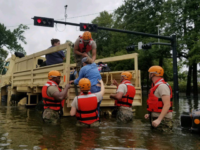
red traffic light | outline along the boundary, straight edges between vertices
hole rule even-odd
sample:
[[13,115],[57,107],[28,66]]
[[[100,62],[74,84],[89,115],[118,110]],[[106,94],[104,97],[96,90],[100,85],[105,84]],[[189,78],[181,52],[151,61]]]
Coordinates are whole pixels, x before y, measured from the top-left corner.
[[50,27],[54,27],[54,19],[52,18],[41,17],[33,16],[35,17],[31,19],[34,19],[34,25],[37,26]]
[[83,25],[83,28],[86,29],[87,29],[87,25]]
[[42,19],[38,18],[37,21],[39,23],[43,22],[42,21]]

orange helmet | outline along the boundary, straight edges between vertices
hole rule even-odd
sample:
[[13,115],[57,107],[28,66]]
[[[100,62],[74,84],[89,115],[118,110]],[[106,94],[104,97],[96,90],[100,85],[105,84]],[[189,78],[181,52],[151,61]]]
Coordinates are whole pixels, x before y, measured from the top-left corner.
[[155,74],[155,76],[163,76],[164,72],[163,68],[159,66],[153,66],[149,68],[148,72],[151,73]]
[[59,71],[53,70],[49,72],[48,75],[48,79],[53,79],[51,78],[55,77],[61,76],[61,73]]
[[84,32],[82,37],[83,39],[83,41],[88,42],[90,39],[91,41],[92,36],[90,32],[89,31],[85,31],[87,32]]
[[123,79],[130,80],[132,79],[132,74],[131,73],[126,71],[127,72],[122,72],[121,75],[122,76],[125,78]]
[[82,78],[79,82],[79,84],[81,91],[89,91],[91,87],[91,83],[89,79],[85,78]]

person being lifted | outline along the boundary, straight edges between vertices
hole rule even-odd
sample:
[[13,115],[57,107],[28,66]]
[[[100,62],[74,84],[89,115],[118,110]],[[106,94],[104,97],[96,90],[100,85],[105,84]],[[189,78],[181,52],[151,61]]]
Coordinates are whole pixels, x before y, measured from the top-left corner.
[[173,124],[172,117],[172,90],[170,85],[166,82],[164,80],[162,77],[164,73],[164,71],[162,67],[158,66],[153,66],[148,69],[149,74],[149,79],[152,80],[153,83],[148,96],[147,103],[147,111],[150,113],[148,114],[144,115],[145,119],[150,119],[151,126],[158,129],[158,130],[165,131],[169,132],[172,131]]
[[117,116],[117,121],[122,122],[126,122],[131,121],[133,117],[132,108],[132,103],[136,92],[135,87],[134,87],[131,82],[132,76],[133,75],[129,72],[122,72],[121,75],[121,83],[119,84],[115,81],[117,80],[113,80],[113,84],[117,86],[117,92],[116,94],[112,94],[111,93],[110,98],[115,100],[115,104],[117,112],[116,118]]
[[42,90],[42,94],[44,106],[43,119],[45,122],[52,123],[57,123],[60,117],[61,115],[62,117],[62,107],[63,109],[65,99],[67,96],[68,89],[70,88],[70,85],[68,84],[67,83],[63,91],[59,88],[59,84],[61,80],[60,81],[61,74],[59,71],[53,70],[48,73],[48,77],[49,81],[43,86]]
[[[91,87],[90,89],[91,93],[95,93],[100,92],[101,88],[101,86],[98,81],[99,80],[103,79],[102,78],[95,63],[92,63],[92,59],[89,57],[84,57],[82,60],[82,66],[83,66],[80,70],[79,75],[77,79],[73,80],[70,81],[70,84],[74,82],[75,85],[79,85],[78,84],[80,80],[80,79],[84,78],[88,78],[89,79],[91,83]],[[101,100],[100,102],[99,100],[98,107],[98,114],[100,110],[100,108]]]
[[85,31],[81,37],[81,34],[75,42],[74,47],[75,60],[78,68],[80,69],[81,65],[81,61],[83,57],[85,57],[90,56],[89,52],[92,51],[92,61],[94,62],[96,58],[96,47],[97,49],[96,43],[92,38],[91,32],[87,31],[86,32]]
[[79,82],[81,93],[79,96],[76,96],[71,104],[72,108],[71,106],[70,115],[72,116],[76,115],[77,120],[78,120],[76,125],[79,126],[83,126],[92,127],[96,126],[96,127],[100,125],[98,112],[97,109],[97,105],[100,100],[102,100],[102,98],[104,94],[104,85],[102,80],[99,81],[101,85],[101,91],[97,93],[92,93],[90,92],[91,84],[90,80],[86,78],[82,78]]

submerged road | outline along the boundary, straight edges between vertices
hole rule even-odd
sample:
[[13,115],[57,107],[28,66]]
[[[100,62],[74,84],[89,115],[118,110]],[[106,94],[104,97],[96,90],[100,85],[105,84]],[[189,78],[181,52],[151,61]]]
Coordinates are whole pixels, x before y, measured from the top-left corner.
[[148,121],[144,120],[143,117],[146,111],[146,103],[145,105],[146,98],[144,97],[142,107],[135,107],[136,110],[134,120],[127,124],[123,124],[117,123],[115,119],[110,117],[102,117],[101,127],[97,128],[80,128],[75,126],[76,120],[74,117],[63,117],[61,120],[61,124],[55,125],[50,125],[43,123],[40,113],[36,110],[34,108],[28,109],[22,106],[6,106],[2,103],[0,107],[0,150],[4,149],[11,150],[49,150],[82,150],[86,149],[101,150],[121,149],[126,150],[189,150],[196,150],[200,149],[200,135],[191,133],[187,130],[183,130],[180,126],[180,116],[183,111],[188,111],[192,109],[200,108],[200,100],[189,99],[182,97],[180,98],[178,103],[173,107],[174,111],[173,115],[174,121],[174,132],[171,134],[160,133],[150,129],[150,125]]

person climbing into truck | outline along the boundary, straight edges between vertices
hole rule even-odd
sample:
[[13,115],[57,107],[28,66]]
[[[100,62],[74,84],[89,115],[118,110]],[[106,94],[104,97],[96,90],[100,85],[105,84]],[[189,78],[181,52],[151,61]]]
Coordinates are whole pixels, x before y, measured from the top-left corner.
[[171,87],[163,78],[164,73],[164,69],[162,67],[158,66],[153,66],[148,69],[149,74],[149,79],[152,80],[153,83],[151,89],[150,89],[147,101],[147,110],[149,113],[150,114],[145,114],[145,119],[150,119],[150,121],[152,128],[156,128],[158,130],[162,131],[171,132],[172,130],[173,125],[172,114],[173,110],[172,109],[172,101],[173,95]]
[[91,87],[91,83],[89,79],[85,78],[82,78],[79,82],[79,84],[81,92],[79,96],[76,96],[71,104],[71,106],[70,115],[72,116],[76,115],[77,120],[78,120],[76,125],[79,126],[84,126],[91,127],[98,126],[100,125],[98,112],[97,109],[97,105],[100,100],[102,100],[102,98],[104,94],[104,90],[105,90],[103,81],[101,80],[99,80],[99,81],[101,85],[101,91],[97,93],[91,93],[90,91]]
[[[91,87],[90,89],[91,93],[96,93],[101,91],[101,86],[99,82],[97,81],[99,80],[103,79],[102,78],[99,72],[96,64],[94,63],[92,63],[92,59],[89,57],[84,57],[82,60],[82,64],[83,66],[80,71],[79,74],[78,78],[74,80],[71,80],[70,83],[73,83],[73,81],[75,85],[78,85],[79,81],[83,78],[87,78],[89,79],[91,83]],[[101,102],[101,99],[98,104],[98,114],[99,112]]]
[[117,93],[115,94],[110,94],[110,98],[115,100],[115,104],[116,108],[114,112],[116,113],[117,121],[120,122],[127,122],[132,120],[133,119],[132,106],[133,100],[136,92],[135,87],[134,87],[131,82],[132,76],[133,75],[129,72],[122,72],[121,75],[121,82],[119,85],[116,80],[113,80],[113,84],[117,86]]
[[49,81],[43,86],[42,90],[42,94],[44,106],[43,119],[45,122],[52,123],[57,123],[59,119],[63,114],[62,107],[63,109],[65,99],[67,96],[68,90],[70,87],[69,83],[68,85],[67,83],[63,91],[59,88],[59,84],[61,80],[60,81],[61,74],[59,71],[53,70],[48,73],[48,77]]
[[[51,53],[46,55],[46,65],[51,65],[61,63],[63,63],[64,58],[65,60],[65,55],[63,51],[59,51],[57,52]],[[60,40],[58,39],[51,39],[51,42],[52,46],[50,47],[49,48],[60,45]]]
[[74,52],[76,64],[79,69],[78,70],[79,72],[81,65],[81,61],[83,57],[91,56],[90,55],[90,53],[88,52],[92,51],[92,61],[94,62],[96,58],[96,50],[97,48],[96,43],[92,38],[92,36],[90,32],[89,31],[85,31],[87,32],[84,32],[82,36],[80,35],[75,42],[74,47]]

